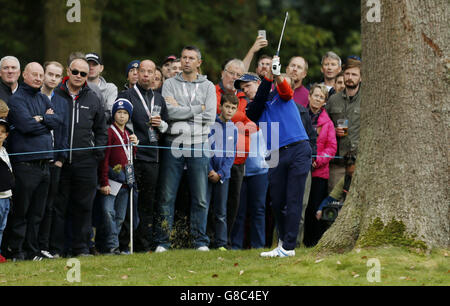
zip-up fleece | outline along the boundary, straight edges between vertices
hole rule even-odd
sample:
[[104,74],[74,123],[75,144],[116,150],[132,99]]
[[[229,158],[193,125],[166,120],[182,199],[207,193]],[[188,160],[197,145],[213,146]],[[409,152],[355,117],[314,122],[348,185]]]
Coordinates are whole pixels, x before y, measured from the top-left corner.
[[[106,146],[108,138],[106,120],[104,110],[98,97],[86,84],[81,88],[77,96],[72,98],[67,87],[68,76],[67,76],[56,90],[55,88],[55,94],[59,95],[65,99],[69,106],[69,151],[68,161],[70,164],[81,161],[90,160],[98,162],[104,159],[104,148],[94,150],[89,148],[96,147],[102,147]],[[88,149],[80,150],[84,148]]]
[[[162,90],[162,94],[163,98],[172,97],[178,102],[179,106],[173,106],[169,103],[166,103],[168,111],[169,128],[167,132],[167,140],[188,145],[203,143],[207,142],[210,131],[210,126],[215,123],[216,116],[217,104],[215,86],[203,75],[198,75],[197,79],[192,82],[184,80],[181,72],[178,75],[165,81]],[[202,105],[205,105],[205,111],[202,110]]]

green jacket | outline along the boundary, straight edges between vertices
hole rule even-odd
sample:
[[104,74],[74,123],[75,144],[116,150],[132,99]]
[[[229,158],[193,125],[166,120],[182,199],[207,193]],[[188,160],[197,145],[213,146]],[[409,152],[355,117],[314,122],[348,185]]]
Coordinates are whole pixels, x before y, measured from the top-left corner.
[[[336,128],[338,119],[348,119],[348,136],[342,137],[337,137],[338,143],[338,149],[337,154],[343,158],[348,152],[357,150],[359,141],[360,127],[360,116],[361,94],[361,86],[357,94],[350,100],[345,91],[332,95],[326,105],[326,109]],[[343,160],[335,160],[335,163],[343,163]]]

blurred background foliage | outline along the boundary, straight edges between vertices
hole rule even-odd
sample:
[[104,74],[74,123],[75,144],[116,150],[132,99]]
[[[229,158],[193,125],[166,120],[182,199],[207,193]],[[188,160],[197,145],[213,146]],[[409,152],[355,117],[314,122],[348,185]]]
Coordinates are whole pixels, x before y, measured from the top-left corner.
[[[114,82],[120,89],[125,82],[125,69],[130,60],[148,58],[161,65],[165,57],[172,54],[179,56],[182,47],[186,45],[196,45],[201,49],[203,57],[202,71],[214,82],[218,81],[223,62],[230,58],[244,58],[256,38],[257,31],[262,28],[267,31],[269,46],[263,49],[256,55],[250,70],[254,70],[257,57],[263,54],[273,55],[276,51],[286,11],[290,16],[281,49],[282,64],[286,65],[290,57],[299,54],[308,60],[310,67],[306,83],[320,79],[320,63],[322,55],[329,50],[333,50],[344,59],[351,54],[361,54],[360,30],[360,0],[224,0],[220,1],[202,0],[101,0],[107,3],[102,13],[101,40],[102,50],[92,50],[102,54],[105,66],[104,76],[108,81]],[[44,0],[20,1],[0,0],[0,57],[7,55],[16,55],[20,60],[23,67],[27,62],[34,61],[42,62],[46,59],[44,26],[47,19],[52,16],[45,17]],[[72,51],[79,50],[75,44]],[[69,36],[66,42],[70,44]]]

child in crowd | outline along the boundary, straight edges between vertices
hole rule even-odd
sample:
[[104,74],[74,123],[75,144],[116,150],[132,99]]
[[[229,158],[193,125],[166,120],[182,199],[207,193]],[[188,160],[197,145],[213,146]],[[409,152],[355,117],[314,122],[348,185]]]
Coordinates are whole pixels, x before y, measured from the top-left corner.
[[118,99],[114,104],[112,108],[112,118],[115,120],[108,130],[108,141],[104,159],[100,166],[100,191],[103,196],[101,200],[101,207],[103,223],[101,230],[105,241],[101,247],[102,251],[107,254],[120,254],[118,237],[125,218],[129,199],[130,191],[134,184],[134,172],[130,162],[132,157],[131,154],[135,154],[135,151],[130,150],[130,142],[136,145],[139,143],[136,135],[130,135],[125,127],[132,115],[133,109],[133,105],[127,99]]
[[[0,246],[2,241],[3,232],[6,226],[8,214],[10,209],[10,200],[12,196],[12,190],[14,186],[14,177],[13,177],[11,164],[6,150],[3,146],[4,142],[8,136],[9,132],[9,124],[4,120],[0,118]],[[0,263],[6,262],[6,260],[1,254],[1,249],[0,251]]]
[[225,251],[227,243],[227,206],[229,183],[231,168],[234,162],[238,135],[237,129],[231,120],[237,110],[239,102],[238,98],[234,95],[222,95],[220,103],[220,109],[221,113],[216,117],[216,122],[211,129],[209,137],[211,145],[211,149],[214,153],[210,160],[208,180],[207,200],[212,206],[214,219],[215,245],[218,249]]
[[1,99],[0,100],[0,119],[2,119],[6,120],[9,112],[9,109],[6,102]]

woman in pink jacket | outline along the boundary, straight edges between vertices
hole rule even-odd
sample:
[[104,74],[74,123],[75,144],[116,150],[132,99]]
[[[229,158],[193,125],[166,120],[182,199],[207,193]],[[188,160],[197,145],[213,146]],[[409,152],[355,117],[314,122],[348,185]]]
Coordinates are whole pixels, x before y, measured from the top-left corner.
[[305,215],[305,225],[304,242],[305,246],[310,247],[315,246],[327,228],[326,224],[322,221],[318,221],[315,216],[315,212],[320,204],[328,195],[329,163],[335,155],[337,150],[337,145],[336,134],[333,123],[324,108],[328,95],[328,89],[323,85],[316,84],[311,87],[309,95],[309,110],[313,126],[316,130],[318,135],[317,142],[317,156],[313,160],[313,167],[311,188],[309,200]]

